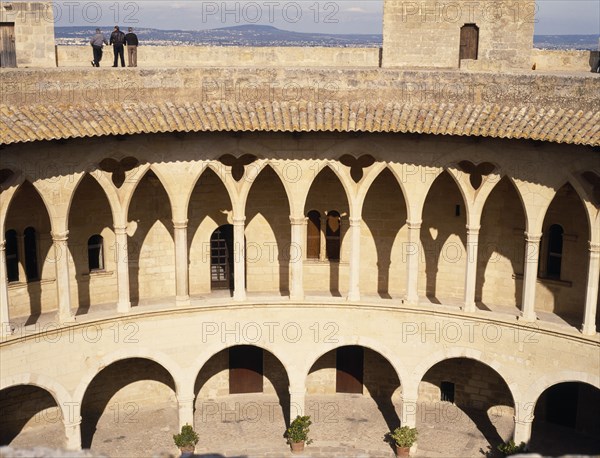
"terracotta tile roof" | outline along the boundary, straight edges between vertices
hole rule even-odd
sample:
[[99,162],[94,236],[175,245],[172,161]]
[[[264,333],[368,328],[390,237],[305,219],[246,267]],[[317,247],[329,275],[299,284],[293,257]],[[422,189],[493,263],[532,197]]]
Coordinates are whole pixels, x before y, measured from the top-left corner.
[[126,134],[170,132],[232,131],[290,131],[391,132],[492,137],[514,139],[530,139],[561,143],[600,145],[600,112],[508,106],[493,104],[467,104],[336,102],[258,102],[231,102],[155,103],[119,104],[98,103],[85,106],[16,106],[0,105],[0,136],[4,144],[19,142]]

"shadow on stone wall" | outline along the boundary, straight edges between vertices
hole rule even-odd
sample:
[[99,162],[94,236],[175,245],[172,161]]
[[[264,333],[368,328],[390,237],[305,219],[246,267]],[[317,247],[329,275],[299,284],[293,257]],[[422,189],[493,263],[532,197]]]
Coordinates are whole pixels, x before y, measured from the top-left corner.
[[87,449],[91,447],[98,422],[108,406],[110,400],[118,391],[135,382],[143,380],[148,380],[161,383],[169,387],[175,394],[176,390],[174,380],[167,370],[157,363],[149,360],[138,358],[132,358],[115,362],[105,368],[97,374],[87,388],[82,402],[81,411],[82,422],[81,429],[82,447]]
[[0,417],[0,445],[8,445],[18,436],[28,422],[34,420],[36,425],[50,423],[54,423],[64,433],[63,425],[60,411],[55,411],[51,415],[47,409],[58,408],[55,400],[49,393],[41,388],[30,385],[20,385],[5,389],[0,392],[0,411],[2,414]]

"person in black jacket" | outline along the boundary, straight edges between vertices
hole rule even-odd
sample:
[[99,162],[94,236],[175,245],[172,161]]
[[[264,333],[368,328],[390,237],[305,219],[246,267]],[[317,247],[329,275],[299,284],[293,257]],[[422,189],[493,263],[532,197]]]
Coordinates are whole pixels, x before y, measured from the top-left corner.
[[118,58],[120,55],[121,65],[123,67],[125,67],[124,52],[125,34],[119,30],[119,26],[115,26],[114,30],[111,35],[109,43],[113,45],[114,55],[114,63],[113,67],[118,67]]
[[137,67],[137,48],[139,44],[137,35],[133,32],[133,28],[129,26],[128,32],[125,36],[125,44],[127,45],[128,55],[128,67]]

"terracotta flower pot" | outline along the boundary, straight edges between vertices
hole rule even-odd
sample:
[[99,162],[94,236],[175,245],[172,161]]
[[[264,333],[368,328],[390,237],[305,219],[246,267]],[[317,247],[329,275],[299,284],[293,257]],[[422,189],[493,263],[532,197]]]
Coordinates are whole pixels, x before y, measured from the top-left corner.
[[404,458],[409,457],[410,449],[410,447],[401,447],[397,445],[396,446],[396,457],[400,458]]
[[305,443],[306,442],[302,441],[300,442],[293,442],[291,443],[291,447],[292,453],[299,453],[304,451]]
[[188,445],[190,446],[186,446],[180,447],[181,454],[193,454],[195,450],[195,447],[192,445]]

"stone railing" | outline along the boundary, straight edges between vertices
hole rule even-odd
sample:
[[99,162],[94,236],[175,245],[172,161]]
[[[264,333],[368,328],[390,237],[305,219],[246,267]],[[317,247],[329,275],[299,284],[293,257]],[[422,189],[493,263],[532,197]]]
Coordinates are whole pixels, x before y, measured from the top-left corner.
[[554,50],[534,49],[532,52],[532,67],[535,63],[536,70],[541,71],[555,71],[578,72],[591,72],[594,65],[597,65],[599,57],[599,51],[569,50]]
[[[379,48],[346,48],[324,47],[253,47],[221,46],[140,46],[138,50],[138,67],[206,67],[223,66],[262,67],[379,67]],[[57,46],[57,67],[91,67],[90,62],[92,58],[92,51],[90,46]],[[112,46],[105,46],[101,66],[111,67],[114,57]]]

